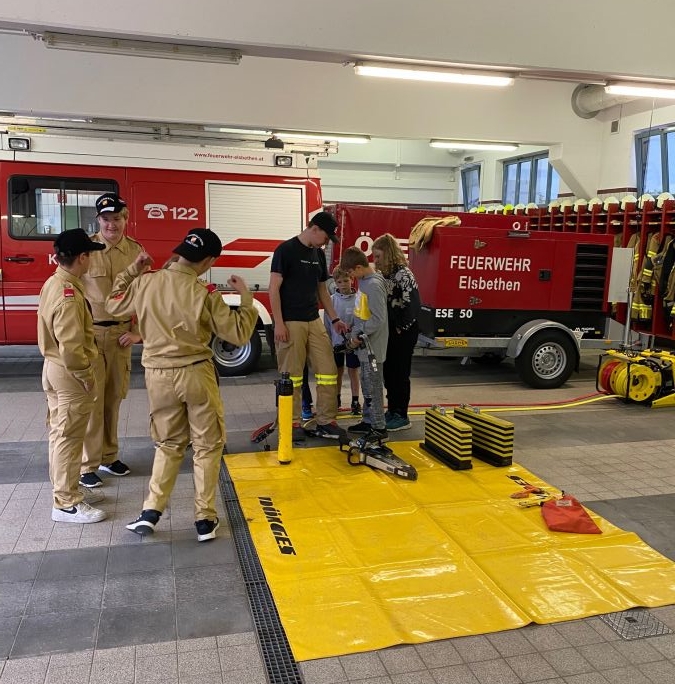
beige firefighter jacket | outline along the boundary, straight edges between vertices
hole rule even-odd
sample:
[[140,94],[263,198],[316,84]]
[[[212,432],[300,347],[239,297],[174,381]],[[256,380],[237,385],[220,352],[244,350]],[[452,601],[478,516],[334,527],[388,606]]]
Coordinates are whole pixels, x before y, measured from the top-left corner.
[[85,296],[82,281],[59,266],[55,272],[44,284],[40,293],[38,311],[38,345],[43,357],[64,368],[83,384],[93,385],[93,376],[92,362],[99,354],[94,340],[93,321]]
[[239,347],[249,341],[255,330],[258,315],[250,291],[241,295],[241,306],[235,310],[227,306],[215,286],[202,283],[192,268],[172,262],[167,268],[139,275],[134,263],[118,275],[106,305],[109,315],[120,318],[128,318],[136,314],[143,343],[142,365],[149,368],[165,368],[182,367],[212,358],[210,343],[213,334]]
[[[87,298],[91,306],[94,321],[106,321],[115,319],[106,310],[106,301],[112,290],[116,276],[134,262],[139,253],[143,251],[142,245],[135,240],[125,235],[117,245],[110,244],[99,234],[92,236],[92,240],[106,245],[106,249],[92,252],[90,256],[91,262],[87,274],[82,278]],[[133,332],[137,331],[137,327],[132,327]]]

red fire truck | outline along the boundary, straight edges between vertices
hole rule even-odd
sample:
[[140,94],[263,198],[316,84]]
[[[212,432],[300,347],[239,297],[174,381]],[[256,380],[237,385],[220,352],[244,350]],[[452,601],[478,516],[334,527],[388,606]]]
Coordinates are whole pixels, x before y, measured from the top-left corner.
[[[419,251],[408,250],[408,240],[412,228],[423,218],[448,216],[448,212],[337,204],[332,207],[338,219],[342,238],[340,248],[354,244],[369,254],[375,237],[387,232],[398,238],[418,282],[422,304],[419,345],[421,352],[475,358],[487,362],[498,362],[507,357],[513,358],[521,380],[535,388],[553,388],[562,385],[578,367],[581,348],[607,349],[622,342],[623,327],[610,318],[607,297],[614,239],[613,235],[598,233],[589,234],[531,230],[527,215],[501,215],[452,212],[461,219],[461,226],[436,227],[430,242]],[[334,266],[339,260],[337,249],[332,260]]]
[[274,149],[230,148],[215,146],[103,140],[89,136],[63,136],[32,128],[15,130],[0,131],[0,289],[0,345],[35,344],[38,297],[41,286],[55,268],[52,243],[58,232],[80,226],[93,233],[96,229],[94,201],[102,192],[117,192],[127,201],[130,213],[128,235],[140,241],[159,267],[191,227],[209,227],[220,235],[225,248],[206,279],[219,285],[226,303],[236,307],[239,303],[238,294],[225,291],[225,283],[232,272],[243,276],[254,293],[259,314],[258,332],[245,347],[237,348],[217,338],[212,341],[216,362],[222,375],[242,375],[254,369],[262,351],[262,338],[271,339],[271,316],[267,292],[271,255],[277,244],[301,231],[311,214],[321,208],[321,190],[316,168],[316,156]]

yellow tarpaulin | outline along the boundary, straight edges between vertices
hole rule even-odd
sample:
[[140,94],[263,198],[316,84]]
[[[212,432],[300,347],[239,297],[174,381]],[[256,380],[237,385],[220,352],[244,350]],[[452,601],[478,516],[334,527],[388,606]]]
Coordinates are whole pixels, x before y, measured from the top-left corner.
[[537,507],[523,509],[509,495],[520,488],[508,475],[516,475],[532,484],[558,492],[520,466],[497,468],[474,460],[474,469],[454,472],[419,449],[416,442],[391,443],[396,454],[416,467],[419,480],[410,482],[364,466],[350,466],[336,446],[294,450],[291,465],[279,466],[275,452],[229,455],[225,459],[284,628],[295,658],[299,661],[377,649],[403,643],[413,643],[511,629],[531,623],[552,623],[641,606],[652,607],[675,603],[675,564],[649,547],[634,534],[623,531],[596,515],[591,516],[604,532],[600,536],[549,532]]

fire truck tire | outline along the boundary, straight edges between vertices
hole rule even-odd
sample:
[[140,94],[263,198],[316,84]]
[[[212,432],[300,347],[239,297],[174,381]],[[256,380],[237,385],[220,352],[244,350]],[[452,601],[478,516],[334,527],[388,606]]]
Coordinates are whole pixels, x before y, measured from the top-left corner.
[[526,384],[538,389],[550,389],[559,387],[567,381],[576,367],[578,352],[573,340],[565,333],[559,330],[547,330],[534,335],[524,346],[520,354],[515,360],[516,369],[522,381]]
[[214,355],[213,359],[220,375],[226,377],[247,375],[256,369],[262,353],[262,343],[259,330],[257,328],[248,343],[239,348],[217,337],[212,338],[211,345]]

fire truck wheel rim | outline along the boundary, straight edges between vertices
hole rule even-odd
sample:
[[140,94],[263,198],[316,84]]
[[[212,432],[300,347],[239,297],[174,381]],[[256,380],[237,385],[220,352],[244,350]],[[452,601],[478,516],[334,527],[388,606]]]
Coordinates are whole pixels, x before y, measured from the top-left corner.
[[211,348],[214,354],[213,359],[221,376],[232,376],[245,375],[253,371],[257,367],[262,351],[262,343],[257,329],[247,344],[237,347],[221,339],[214,337],[211,343]]

